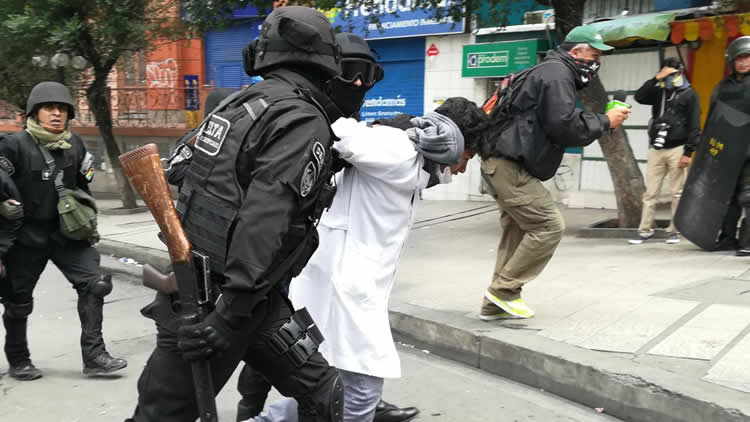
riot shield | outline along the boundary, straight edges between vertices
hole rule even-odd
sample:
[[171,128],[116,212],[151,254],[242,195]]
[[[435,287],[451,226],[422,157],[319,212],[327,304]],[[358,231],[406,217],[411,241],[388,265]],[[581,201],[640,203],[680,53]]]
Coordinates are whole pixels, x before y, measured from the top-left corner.
[[736,191],[736,186],[743,167],[748,146],[747,137],[750,132],[750,116],[718,100],[714,105],[704,130],[685,184],[683,191],[674,219],[674,224],[683,236],[703,249],[710,250],[716,249],[723,222]]

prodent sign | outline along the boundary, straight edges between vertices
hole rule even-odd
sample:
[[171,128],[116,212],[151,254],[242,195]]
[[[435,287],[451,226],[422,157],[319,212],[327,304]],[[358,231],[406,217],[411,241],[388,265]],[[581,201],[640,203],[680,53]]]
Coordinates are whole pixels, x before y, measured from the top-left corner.
[[[411,37],[464,32],[464,19],[456,21],[450,16],[434,17],[435,9],[430,7],[424,8],[419,7],[416,0],[374,0],[358,6],[355,2],[347,1],[342,8],[337,8],[322,12],[329,18],[334,27],[340,27],[342,31],[350,31],[366,39],[379,39]],[[459,2],[456,0],[444,0],[438,4],[438,8],[443,8]],[[370,19],[374,14],[380,22],[380,29],[377,23],[371,23]]]
[[463,46],[463,56],[462,77],[502,77],[519,71],[537,64],[539,52],[543,52],[547,46],[547,40],[530,40],[495,43],[484,43]]

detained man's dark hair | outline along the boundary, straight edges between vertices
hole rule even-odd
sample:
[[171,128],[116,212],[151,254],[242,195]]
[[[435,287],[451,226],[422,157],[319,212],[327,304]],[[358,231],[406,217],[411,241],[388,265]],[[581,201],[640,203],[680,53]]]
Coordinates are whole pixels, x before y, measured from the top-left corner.
[[464,148],[476,150],[478,147],[481,139],[485,134],[488,124],[488,118],[485,112],[478,107],[475,103],[462,97],[450,97],[434,111],[451,119],[458,127],[464,138]]

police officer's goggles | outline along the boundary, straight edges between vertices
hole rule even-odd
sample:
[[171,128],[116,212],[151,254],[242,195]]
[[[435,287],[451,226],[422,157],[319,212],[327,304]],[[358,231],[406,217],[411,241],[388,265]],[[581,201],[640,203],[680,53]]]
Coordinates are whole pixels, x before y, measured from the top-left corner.
[[377,82],[383,79],[384,73],[381,66],[371,61],[355,58],[343,58],[341,61],[341,66],[342,72],[340,78],[346,82],[353,83],[358,77],[362,81],[363,85],[369,87],[373,85]]

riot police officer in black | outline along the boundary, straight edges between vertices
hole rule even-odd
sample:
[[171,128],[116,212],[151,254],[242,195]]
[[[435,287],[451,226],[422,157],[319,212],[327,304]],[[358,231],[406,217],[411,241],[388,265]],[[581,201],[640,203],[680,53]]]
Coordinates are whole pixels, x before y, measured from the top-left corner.
[[25,128],[0,140],[0,185],[8,198],[3,201],[3,218],[13,222],[12,229],[0,230],[0,254],[5,266],[5,276],[0,285],[0,296],[4,308],[3,321],[6,331],[4,351],[10,365],[9,374],[19,380],[33,380],[41,377],[42,373],[31,361],[27,338],[27,320],[33,309],[33,290],[48,261],[51,259],[78,292],[78,311],[82,329],[81,342],[84,374],[91,375],[113,372],[127,367],[127,361],[111,357],[106,350],[102,335],[103,299],[112,289],[111,280],[100,276],[100,256],[92,245],[98,238],[94,230],[88,239],[75,240],[61,230],[58,211],[59,190],[65,189],[82,191],[86,195],[90,194],[88,186],[94,174],[93,156],[87,152],[82,140],[69,130],[69,122],[74,116],[74,102],[69,90],[63,85],[56,82],[42,82],[32,89],[27,102]]
[[331,25],[322,13],[306,7],[290,6],[274,10],[263,23],[260,36],[244,52],[246,73],[263,76],[264,80],[229,97],[202,124],[180,192],[177,209],[194,250],[209,256],[216,297],[215,309],[199,324],[180,326],[172,297],[161,294],[141,312],[157,322],[157,344],[138,382],[139,400],[132,420],[136,422],[187,422],[198,418],[189,360],[210,359],[215,390],[220,391],[241,360],[255,368],[283,394],[299,401],[299,421],[307,422],[341,421],[343,388],[336,369],[330,366],[316,349],[322,338],[305,310],[295,312],[285,293],[290,279],[299,273],[317,247],[316,221],[330,203],[335,188],[330,184],[333,160],[330,149],[334,141],[329,122],[340,117],[323,89],[326,81],[340,73],[340,54]]

